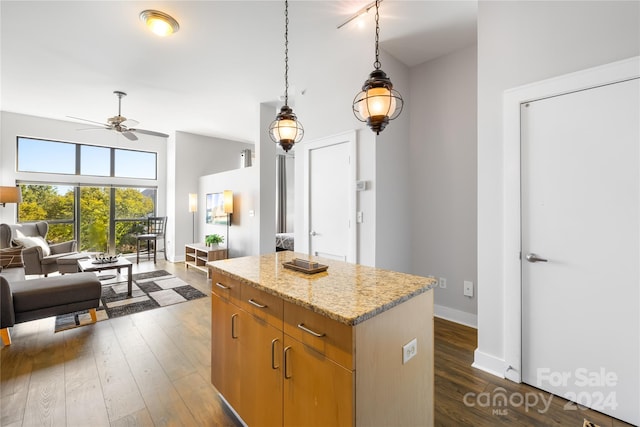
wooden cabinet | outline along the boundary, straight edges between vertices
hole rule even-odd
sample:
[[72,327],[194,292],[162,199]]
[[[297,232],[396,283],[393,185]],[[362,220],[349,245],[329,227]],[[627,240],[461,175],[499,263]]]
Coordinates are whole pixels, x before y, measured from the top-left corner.
[[210,278],[210,273],[209,269],[206,265],[206,262],[224,259],[228,258],[228,253],[227,248],[210,247],[200,243],[185,244],[185,267],[187,268],[192,267],[207,273],[207,278]]
[[239,358],[240,350],[239,330],[241,323],[239,318],[241,309],[231,302],[229,289],[223,289],[216,287],[215,282],[212,294],[212,350],[211,379],[216,388],[237,411],[241,410],[240,379],[241,366]]
[[284,426],[295,427],[299,426],[314,427],[337,426],[350,426],[355,425],[354,411],[354,396],[355,372],[347,369],[329,358],[324,354],[285,334],[284,367],[284,393],[283,397],[284,417]]
[[[214,270],[212,288],[212,383],[249,426],[344,426],[433,425],[433,293],[426,292],[354,326],[347,325],[223,275]],[[416,337],[419,351],[407,364],[402,362],[402,346]]]

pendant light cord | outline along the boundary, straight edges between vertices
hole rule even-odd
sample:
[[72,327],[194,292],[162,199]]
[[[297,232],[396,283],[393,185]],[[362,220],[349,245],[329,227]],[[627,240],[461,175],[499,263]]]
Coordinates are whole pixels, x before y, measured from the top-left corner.
[[285,0],[285,35],[284,33],[285,39],[285,105],[288,105],[288,86],[289,88],[288,79],[288,69],[289,71],[288,62],[288,26],[289,22],[288,13],[288,0]]
[[376,0],[375,4],[376,10],[375,20],[376,24],[375,43],[375,55],[376,59],[374,63],[374,67],[377,71],[381,68],[381,64],[379,60],[379,46],[378,48],[379,40],[379,34],[380,30],[379,23],[379,0]]

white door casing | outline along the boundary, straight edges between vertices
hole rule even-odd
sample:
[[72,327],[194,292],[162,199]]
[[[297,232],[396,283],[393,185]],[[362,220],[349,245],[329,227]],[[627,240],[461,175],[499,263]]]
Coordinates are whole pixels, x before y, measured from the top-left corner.
[[[634,79],[525,103],[521,109],[522,275],[522,381],[626,421],[639,423],[637,401],[640,394],[638,298],[640,243],[640,149],[640,79]],[[539,260],[524,261],[535,252]],[[565,409],[576,409],[575,405],[568,404]]]
[[[319,256],[344,260],[348,262],[356,262],[356,226],[355,222],[356,200],[355,188],[356,172],[356,131],[345,133],[300,144],[298,149],[303,158],[304,176],[304,213],[303,234],[296,234],[296,240],[300,239],[300,244],[296,241],[296,248],[308,248],[308,253],[314,255],[317,251]],[[311,236],[313,231],[316,236]]]

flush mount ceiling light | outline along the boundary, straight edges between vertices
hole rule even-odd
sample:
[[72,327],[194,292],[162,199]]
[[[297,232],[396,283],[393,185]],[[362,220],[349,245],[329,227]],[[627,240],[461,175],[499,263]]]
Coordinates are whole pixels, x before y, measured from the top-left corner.
[[281,109],[275,120],[269,125],[269,134],[271,139],[275,142],[280,144],[283,149],[287,152],[292,148],[294,144],[299,142],[302,138],[304,134],[304,130],[302,125],[298,120],[292,109],[288,105],[288,25],[289,21],[288,14],[288,1],[285,0],[285,90],[284,105]]
[[380,0],[376,0],[375,5],[376,11],[375,20],[376,24],[375,43],[375,54],[374,71],[372,71],[362,87],[362,91],[357,94],[355,98],[352,106],[354,114],[358,120],[365,122],[377,135],[383,130],[389,122],[399,116],[403,107],[403,100],[400,94],[395,90],[393,90],[393,85],[385,72],[381,70],[381,64],[379,60],[379,6]]
[[141,21],[143,21],[151,31],[157,35],[162,37],[170,35],[178,31],[180,27],[177,21],[169,15],[160,11],[154,10],[143,10],[139,16]]

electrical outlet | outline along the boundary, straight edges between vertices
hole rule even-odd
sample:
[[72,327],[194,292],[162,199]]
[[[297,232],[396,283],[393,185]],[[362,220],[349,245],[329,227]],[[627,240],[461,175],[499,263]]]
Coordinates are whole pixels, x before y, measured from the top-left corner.
[[412,358],[417,354],[417,338],[415,338],[403,346],[403,364],[405,364]]
[[473,297],[474,293],[473,284],[473,282],[469,281],[464,281],[464,295],[469,297]]
[[447,286],[447,282],[446,278],[442,277],[440,277],[438,283],[440,288],[446,288]]

